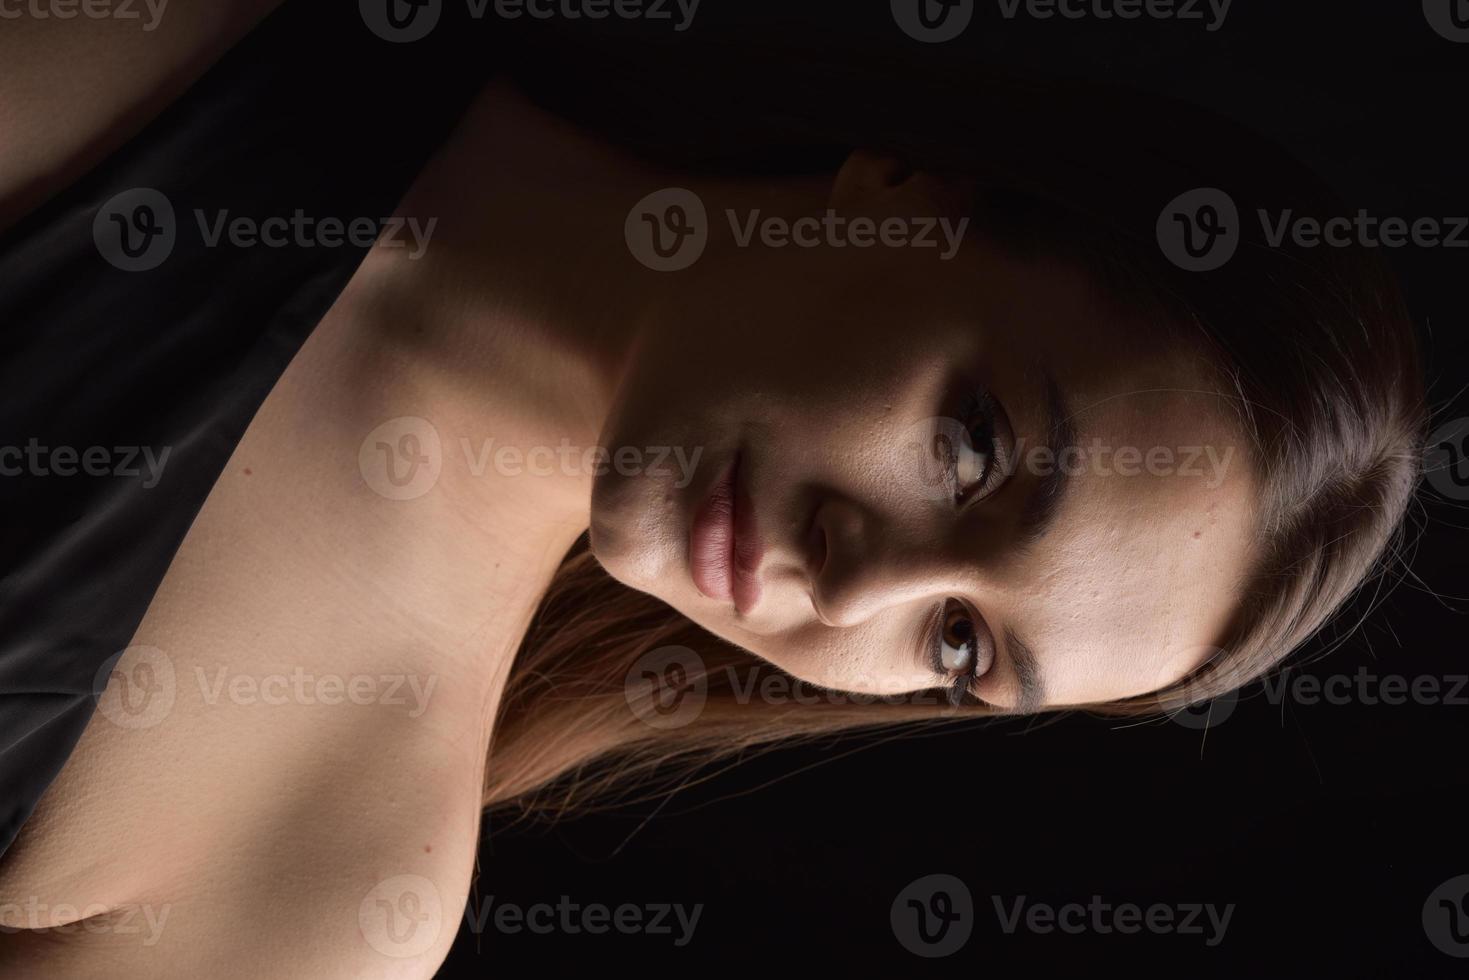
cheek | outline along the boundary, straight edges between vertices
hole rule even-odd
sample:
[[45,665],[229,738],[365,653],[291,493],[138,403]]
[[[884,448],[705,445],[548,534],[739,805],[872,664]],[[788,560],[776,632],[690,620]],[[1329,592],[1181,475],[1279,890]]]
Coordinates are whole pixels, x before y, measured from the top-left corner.
[[980,339],[969,306],[920,279],[890,255],[856,253],[839,255],[795,251],[741,256],[684,285],[649,319],[627,385],[626,416],[639,429],[668,429],[671,416],[709,418],[716,424],[746,417],[775,416],[797,428],[817,413],[847,411],[871,403],[898,399],[935,368],[970,358]]
[[920,664],[900,618],[894,615],[881,617],[860,627],[836,629],[816,624],[777,638],[742,637],[726,636],[803,684],[819,688],[824,692],[873,696],[900,695],[935,686],[935,679]]

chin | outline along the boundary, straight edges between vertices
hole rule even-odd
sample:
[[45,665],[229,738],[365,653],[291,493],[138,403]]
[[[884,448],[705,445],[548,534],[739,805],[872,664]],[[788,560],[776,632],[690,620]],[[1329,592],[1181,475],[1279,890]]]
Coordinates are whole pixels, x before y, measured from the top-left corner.
[[657,584],[674,575],[682,575],[682,525],[675,494],[656,480],[643,475],[624,475],[610,471],[594,477],[590,514],[589,543],[591,553],[611,576],[629,587],[657,595]]

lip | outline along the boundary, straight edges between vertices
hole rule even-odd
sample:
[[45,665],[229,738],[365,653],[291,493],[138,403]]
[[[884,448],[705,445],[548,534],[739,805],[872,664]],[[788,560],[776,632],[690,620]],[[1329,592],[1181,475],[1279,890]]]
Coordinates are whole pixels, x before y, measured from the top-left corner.
[[741,480],[741,454],[736,455],[694,514],[689,530],[689,563],[694,586],[706,597],[718,600],[732,600],[736,610],[743,616],[757,604],[761,592],[758,571],[763,555],[753,508],[747,491]]

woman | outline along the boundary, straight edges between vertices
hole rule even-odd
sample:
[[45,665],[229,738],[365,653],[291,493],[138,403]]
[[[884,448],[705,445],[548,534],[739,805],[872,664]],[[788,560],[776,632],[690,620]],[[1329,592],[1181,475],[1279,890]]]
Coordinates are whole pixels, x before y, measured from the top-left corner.
[[[468,889],[483,807],[534,804],[789,736],[990,712],[1179,710],[1256,679],[1316,630],[1371,573],[1397,529],[1415,483],[1423,409],[1414,333],[1390,278],[1372,252],[1270,242],[1254,214],[1334,214],[1311,180],[1268,148],[1195,113],[1027,86],[903,82],[876,64],[748,130],[693,114],[614,121],[615,142],[551,87],[555,115],[456,51],[454,31],[394,47],[306,5],[286,4],[166,109],[134,137],[73,135],[50,160],[14,163],[0,271],[0,309],[9,328],[7,445],[21,448],[6,510],[30,519],[7,529],[6,778],[12,845],[0,864],[1,962],[16,975],[430,975],[446,953]],[[84,481],[60,448],[136,450],[148,473]],[[1228,261],[1199,271],[1166,243],[1188,223],[1235,238]],[[813,700],[758,694],[762,666],[835,695]],[[1221,190],[1241,220],[1169,208],[1196,190]],[[176,39],[179,72],[225,42]],[[344,230],[394,214],[371,249]],[[318,81],[309,62],[326,49],[343,68]]]

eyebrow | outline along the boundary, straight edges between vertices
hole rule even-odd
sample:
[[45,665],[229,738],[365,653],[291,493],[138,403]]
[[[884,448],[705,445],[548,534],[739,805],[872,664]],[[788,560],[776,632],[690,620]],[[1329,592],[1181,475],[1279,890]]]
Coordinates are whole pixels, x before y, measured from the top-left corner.
[[1067,403],[1053,377],[1046,373],[1044,379],[1046,413],[1045,424],[1046,434],[1041,446],[1048,452],[1051,465],[1035,484],[1023,508],[1019,524],[1021,548],[1032,548],[1053,525],[1066,491],[1071,482],[1071,474],[1068,468],[1062,465],[1064,454],[1077,445],[1077,435]]
[[1006,655],[1016,675],[1018,687],[1018,698],[1013,712],[1020,714],[1030,714],[1038,710],[1044,702],[1044,687],[1039,673],[1038,662],[1033,650],[1013,629],[1006,627],[1004,631]]
[[[1062,463],[1064,453],[1078,442],[1071,413],[1058,385],[1049,373],[1042,371],[1046,409],[1044,448],[1048,451],[1052,466],[1035,484],[1023,508],[1019,524],[1019,547],[1029,551],[1054,524],[1071,481],[1071,472]],[[1003,631],[1006,656],[1016,675],[1018,691],[1015,713],[1028,714],[1037,711],[1045,703],[1044,687],[1034,649],[1012,628],[1007,625]]]

